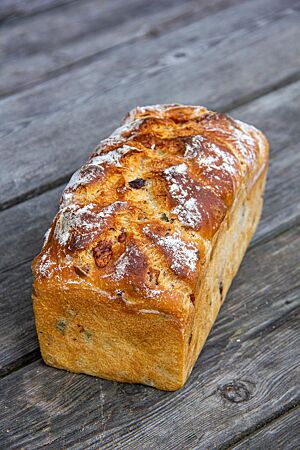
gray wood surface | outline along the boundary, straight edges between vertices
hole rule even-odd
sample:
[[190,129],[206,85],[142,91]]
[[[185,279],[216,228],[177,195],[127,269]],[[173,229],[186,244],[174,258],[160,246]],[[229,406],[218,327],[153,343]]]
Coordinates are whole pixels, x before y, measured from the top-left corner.
[[24,0],[1,0],[0,5],[0,23],[10,23],[18,19],[26,18],[37,14],[43,12],[49,11],[55,8],[63,6],[71,3],[75,3],[81,0],[32,0],[28,1]]
[[[0,448],[51,449],[190,449],[300,449],[299,423],[300,291],[300,214],[299,191],[300,156],[300,46],[300,0],[242,0],[181,1],[111,0],[1,0],[0,5],[0,50],[2,66],[0,77],[0,232]],[[121,384],[49,368],[41,361],[35,333],[31,301],[31,260],[40,248],[41,239],[56,211],[59,195],[68,177],[86,159],[88,151],[118,125],[123,114],[137,104],[175,102],[200,104],[230,113],[236,117],[256,125],[266,133],[271,145],[270,166],[262,220],[211,334],[186,386],[178,392],[168,393],[142,386]]]
[[262,219],[253,241],[258,243],[261,238],[272,237],[273,230],[285,230],[298,221],[300,212],[299,193],[300,154],[299,150],[300,130],[299,123],[300,81],[275,91],[233,111],[234,117],[239,118],[255,125],[265,131],[270,143],[270,166],[265,195],[265,201]]
[[0,419],[3,423],[3,429],[11,430],[2,433],[1,440],[9,448],[13,443],[16,447],[35,448],[46,444],[48,448],[63,448],[78,444],[79,448],[99,447],[128,449],[157,448],[169,449],[227,447],[246,434],[300,400],[299,379],[300,336],[299,279],[300,268],[297,262],[300,249],[300,227],[291,230],[264,244],[259,245],[248,252],[212,332],[185,388],[173,393],[167,393],[139,385],[134,386],[105,381],[86,376],[71,374],[45,366],[40,362],[35,362],[0,380]]
[[0,204],[2,208],[55,186],[66,180],[75,169],[82,164],[88,150],[92,150],[99,140],[107,136],[119,123],[124,112],[137,104],[178,102],[205,104],[211,108],[222,109],[259,94],[283,82],[299,76],[300,64],[300,49],[298,43],[300,38],[299,13],[295,7],[295,0],[284,2],[277,0],[255,0],[230,8],[157,38],[149,37],[146,41],[123,45],[121,52],[109,52],[98,60],[86,66],[72,71],[21,94],[4,99],[0,104],[2,175],[0,181]]
[[236,450],[264,450],[270,448],[270,444],[277,450],[295,450],[299,448],[300,438],[300,407],[295,407],[269,424],[243,440],[237,446],[233,447]]
[[[100,56],[103,52],[130,41],[140,39],[148,35],[157,36],[183,25],[197,20],[234,4],[239,0],[207,0],[199,2],[192,0],[186,0],[182,2],[178,0],[157,0],[145,3],[145,0],[119,0],[109,1],[90,0],[82,2],[70,3],[60,8],[55,8],[42,14],[34,15],[28,20],[16,22],[0,29],[0,50],[2,57],[2,71],[0,81],[0,97],[15,93],[23,89],[55,76],[72,68],[85,65]],[[27,32],[30,27],[30,33]]]

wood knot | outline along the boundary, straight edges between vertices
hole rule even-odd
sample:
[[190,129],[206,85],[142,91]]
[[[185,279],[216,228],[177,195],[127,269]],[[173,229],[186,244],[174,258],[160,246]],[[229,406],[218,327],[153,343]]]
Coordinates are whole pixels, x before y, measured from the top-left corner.
[[185,52],[181,51],[177,52],[173,55],[177,58],[183,58],[187,56],[187,54]]
[[218,387],[219,391],[224,398],[233,403],[240,403],[248,401],[253,395],[255,384],[250,382],[233,380],[223,385]]

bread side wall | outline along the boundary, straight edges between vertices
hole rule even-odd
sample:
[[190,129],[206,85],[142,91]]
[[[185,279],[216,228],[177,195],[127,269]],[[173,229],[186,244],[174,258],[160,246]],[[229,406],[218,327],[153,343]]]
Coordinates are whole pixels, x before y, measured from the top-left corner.
[[192,321],[186,346],[186,377],[188,377],[196,361],[210,331],[215,321],[232,281],[238,270],[246,250],[258,224],[261,214],[263,203],[263,195],[266,178],[266,169],[262,174],[249,194],[247,194],[246,189],[241,190],[235,206],[232,210],[230,215],[220,228],[211,258],[207,268],[207,272],[203,279],[195,300],[195,308],[194,317]]
[[146,311],[137,312],[122,304],[117,301],[104,302],[97,293],[90,291],[77,289],[72,286],[63,288],[39,286],[36,285],[33,300],[38,335],[43,359],[49,365],[74,372],[87,374],[124,382],[142,383],[166,390],[174,390],[182,386],[185,380],[184,365],[184,335],[181,323],[162,313]]

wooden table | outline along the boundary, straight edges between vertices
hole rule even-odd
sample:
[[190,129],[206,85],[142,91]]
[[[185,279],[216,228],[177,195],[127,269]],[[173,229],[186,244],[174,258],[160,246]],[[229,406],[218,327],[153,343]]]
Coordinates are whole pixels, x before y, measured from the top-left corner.
[[[1,174],[0,181],[0,281],[1,285],[0,322],[0,382],[1,448],[50,449],[72,448],[139,449],[295,449],[300,447],[299,380],[300,327],[299,318],[300,278],[300,180],[300,0],[186,0],[113,0],[1,0],[0,52],[2,65],[0,79]],[[216,323],[187,385],[178,392],[169,393],[138,385],[128,385],[65,372],[45,366],[40,357],[35,331],[31,301],[31,260],[40,248],[42,237],[56,211],[62,189],[73,171],[81,165],[100,139],[106,137],[116,127],[127,110],[137,105],[166,102],[202,104],[250,122],[265,131],[271,143],[271,158],[263,218]]]

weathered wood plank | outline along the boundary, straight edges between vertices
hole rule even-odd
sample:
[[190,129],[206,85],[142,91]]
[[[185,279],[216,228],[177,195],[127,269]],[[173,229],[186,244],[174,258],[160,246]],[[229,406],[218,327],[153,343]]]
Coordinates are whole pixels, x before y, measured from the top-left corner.
[[270,449],[283,450],[294,450],[299,448],[300,438],[300,408],[296,407],[264,427],[255,433],[247,437],[237,445],[232,448],[235,450],[249,450],[253,449],[258,450],[266,450]]
[[[0,366],[3,370],[17,359],[36,349],[37,345],[32,314],[30,265],[33,258],[40,248],[42,237],[54,215],[56,211],[61,187],[2,212],[0,216],[0,233],[2,237],[0,244],[0,284],[2,295],[0,306],[0,339],[4,343],[0,352]],[[299,219],[300,213],[300,206],[298,200],[298,175],[300,171],[300,153],[296,150],[300,139],[300,129],[298,125],[300,118],[300,112],[298,106],[300,102],[300,81],[255,101],[244,107],[232,112],[235,117],[242,117],[246,120],[254,121],[266,131],[271,143],[271,158],[263,216],[254,241],[260,240],[277,233],[283,228],[287,227],[289,223]],[[289,134],[285,129],[286,119],[289,124]]]
[[27,17],[33,15],[59,7],[67,4],[72,3],[78,2],[78,0],[32,0],[29,2],[22,0],[1,0],[0,7],[0,23],[10,22],[19,18]]
[[31,262],[17,267],[13,270],[0,275],[1,292],[0,309],[1,318],[0,321],[3,326],[0,333],[1,348],[0,365],[0,376],[7,373],[7,366],[12,366],[16,359],[21,358],[38,348],[36,337],[31,298],[31,288],[32,284],[31,269]]
[[298,223],[300,218],[299,189],[300,158],[299,151],[299,144],[294,144],[289,147],[280,149],[282,150],[281,156],[276,154],[272,160],[267,183],[265,197],[266,200],[261,222],[254,238],[252,244],[256,244],[263,239],[270,239],[273,235],[285,230],[292,226],[293,223]]
[[300,374],[298,360],[300,349],[299,267],[297,263],[300,246],[299,228],[289,231],[269,242],[252,249],[243,263],[241,269],[209,339],[186,387],[175,393],[165,393],[149,388],[105,381],[86,376],[70,374],[44,366],[41,362],[36,362],[0,380],[0,419],[3,425],[1,441],[5,448],[63,448],[120,448],[124,449],[141,448],[149,449],[164,448],[168,449],[197,448],[225,448],[287,409],[300,399],[298,380]]
[[[62,186],[13,207],[0,213],[0,233],[2,237],[0,243],[0,252],[1,256],[0,265],[0,272],[7,272],[26,263],[30,263],[40,249],[43,236],[48,228],[51,221],[57,212],[59,203],[59,199],[63,189]],[[4,231],[9,229],[9,233]]]
[[258,242],[262,237],[271,236],[273,230],[284,229],[294,220],[298,219],[300,212],[300,205],[298,200],[300,164],[299,157],[300,157],[299,148],[300,135],[298,106],[300,102],[300,81],[280,90],[274,92],[233,111],[233,116],[253,124],[265,132],[270,142],[270,169],[266,187],[265,202],[262,219],[253,242]]
[[143,0],[129,0],[125,2],[121,0],[107,1],[90,0],[83,2],[72,3],[60,8],[33,17],[29,20],[16,22],[0,29],[0,49],[2,64],[0,83],[0,96],[8,95],[16,92],[52,77],[71,67],[85,64],[91,61],[95,56],[99,58],[100,53],[123,43],[150,35],[157,35],[204,17],[235,4],[239,0],[207,0],[199,2],[188,0],[183,3],[178,0],[166,0],[150,2]]
[[299,71],[300,64],[298,40],[300,32],[298,24],[300,13],[292,8],[292,0],[281,4],[284,10],[267,13],[274,1],[267,0],[263,2],[256,0],[226,10],[163,36],[123,46],[119,52],[109,52],[100,60],[80,69],[75,70],[23,93],[0,102],[1,144],[1,156],[0,204],[4,207],[33,194],[45,190],[68,177],[84,161],[87,150],[93,148],[101,136],[105,137],[118,123],[124,112],[137,104],[164,102],[204,103],[212,108],[219,109],[247,94],[247,98]]

